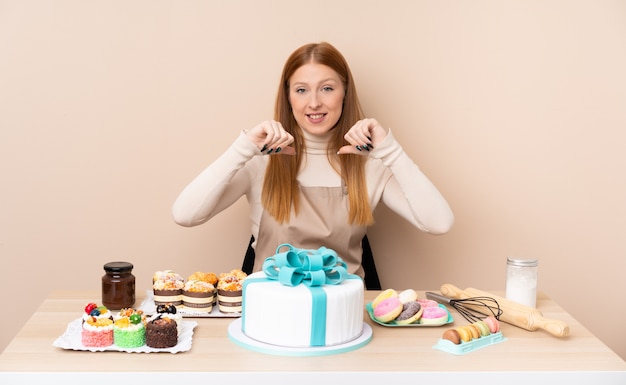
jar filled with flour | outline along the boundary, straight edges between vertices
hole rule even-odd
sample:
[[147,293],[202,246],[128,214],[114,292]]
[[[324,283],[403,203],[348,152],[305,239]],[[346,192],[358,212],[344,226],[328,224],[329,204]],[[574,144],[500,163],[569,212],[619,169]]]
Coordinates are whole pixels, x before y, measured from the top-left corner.
[[509,257],[507,258],[506,281],[506,298],[517,303],[534,308],[536,307],[538,268],[538,259],[517,259]]

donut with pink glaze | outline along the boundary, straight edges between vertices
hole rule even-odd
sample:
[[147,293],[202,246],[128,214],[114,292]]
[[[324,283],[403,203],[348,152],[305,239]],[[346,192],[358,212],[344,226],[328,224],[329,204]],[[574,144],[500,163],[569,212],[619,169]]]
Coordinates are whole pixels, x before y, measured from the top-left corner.
[[379,321],[385,323],[389,322],[393,320],[399,316],[403,309],[403,305],[401,301],[396,297],[390,297],[385,299],[378,303],[374,310],[374,317]]
[[430,306],[431,307],[425,307],[422,314],[421,319],[421,324],[432,325],[441,325],[447,322],[448,318],[448,312],[444,309],[438,306],[434,307]]

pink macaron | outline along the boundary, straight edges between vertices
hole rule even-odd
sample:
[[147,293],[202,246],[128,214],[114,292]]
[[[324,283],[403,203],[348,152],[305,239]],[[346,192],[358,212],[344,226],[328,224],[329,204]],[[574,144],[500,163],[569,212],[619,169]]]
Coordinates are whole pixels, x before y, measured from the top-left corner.
[[500,328],[499,321],[493,316],[489,316],[482,320],[487,324],[491,333],[495,333],[499,332]]

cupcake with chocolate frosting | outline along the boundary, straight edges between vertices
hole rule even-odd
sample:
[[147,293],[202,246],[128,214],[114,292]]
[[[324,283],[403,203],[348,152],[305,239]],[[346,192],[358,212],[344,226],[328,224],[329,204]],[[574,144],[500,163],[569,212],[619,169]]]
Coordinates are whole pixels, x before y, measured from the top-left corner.
[[170,348],[176,346],[178,342],[178,334],[177,323],[166,315],[156,314],[146,325],[146,345],[153,348]]

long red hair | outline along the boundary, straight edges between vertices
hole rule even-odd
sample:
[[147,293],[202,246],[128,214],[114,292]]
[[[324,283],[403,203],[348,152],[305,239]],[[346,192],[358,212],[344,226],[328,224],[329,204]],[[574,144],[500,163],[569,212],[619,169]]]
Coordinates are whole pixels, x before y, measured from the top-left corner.
[[304,45],[292,53],[285,63],[281,77],[275,105],[274,119],[280,122],[283,126],[294,138],[295,156],[271,156],[266,170],[262,194],[262,202],[266,210],[280,223],[289,221],[292,208],[297,215],[299,189],[296,179],[303,157],[305,144],[302,132],[295,120],[289,100],[289,81],[294,72],[303,65],[313,63],[325,65],[333,69],[339,76],[343,83],[345,90],[342,114],[333,130],[333,134],[328,145],[329,162],[338,170],[347,188],[349,203],[349,223],[368,226],[373,223],[373,217],[369,203],[364,168],[366,157],[352,154],[337,155],[338,149],[347,144],[343,137],[353,125],[364,116],[357,94],[353,78],[347,62],[341,53],[329,43],[323,42]]

